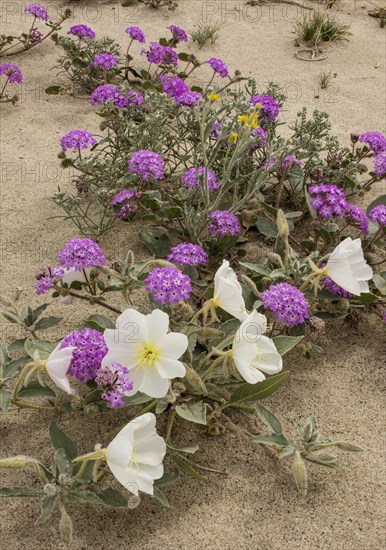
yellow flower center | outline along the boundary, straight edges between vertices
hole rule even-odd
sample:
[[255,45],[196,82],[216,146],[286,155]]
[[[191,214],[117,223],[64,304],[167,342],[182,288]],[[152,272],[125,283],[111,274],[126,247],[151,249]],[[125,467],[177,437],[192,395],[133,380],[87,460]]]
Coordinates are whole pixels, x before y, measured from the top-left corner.
[[220,303],[219,305],[219,302],[217,298],[212,298],[212,304],[215,308],[219,307]]
[[142,342],[137,344],[136,351],[136,361],[139,367],[147,368],[148,367],[154,367],[157,360],[159,360],[161,351],[160,349],[156,347],[155,343],[149,342]]

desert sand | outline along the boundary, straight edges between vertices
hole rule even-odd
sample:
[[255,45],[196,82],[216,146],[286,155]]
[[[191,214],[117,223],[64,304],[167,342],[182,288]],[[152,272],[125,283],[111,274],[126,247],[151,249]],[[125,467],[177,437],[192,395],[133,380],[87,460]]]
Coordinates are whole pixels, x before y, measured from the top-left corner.
[[[292,373],[289,382],[264,404],[280,415],[296,419],[317,415],[323,436],[343,438],[365,449],[361,455],[340,455],[345,468],[338,472],[309,465],[309,496],[300,498],[293,483],[290,462],[278,463],[264,448],[256,447],[230,429],[220,438],[207,437],[202,431],[180,423],[175,436],[182,443],[196,442],[201,448],[194,457],[197,462],[227,474],[208,474],[208,483],[199,483],[183,475],[178,484],[165,491],[173,507],[169,511],[145,496],[137,509],[121,513],[83,506],[69,508],[74,521],[74,549],[118,549],[149,550],[166,549],[319,550],[380,550],[385,541],[384,486],[384,442],[382,435],[385,423],[383,345],[384,329],[377,317],[367,315],[358,327],[331,323],[317,341],[325,353],[308,361],[295,352],[286,356],[285,365]],[[230,68],[255,76],[262,90],[271,79],[283,85],[289,96],[282,118],[289,123],[303,106],[329,111],[334,133],[348,146],[350,132],[385,131],[385,32],[367,13],[373,3],[342,1],[334,11],[339,19],[351,24],[351,41],[333,45],[325,61],[312,63],[296,60],[291,24],[301,13],[301,9],[285,4],[269,4],[252,8],[241,2],[183,0],[175,13],[136,5],[124,9],[118,1],[102,1],[63,3],[55,0],[47,4],[51,13],[68,5],[74,10],[74,22],[67,22],[62,33],[73,23],[86,23],[100,36],[109,35],[125,45],[125,27],[139,25],[150,39],[157,39],[171,22],[191,31],[197,23],[222,19],[227,25],[216,44],[199,51],[193,43],[190,48],[202,58],[214,56],[224,59]],[[55,263],[57,250],[70,238],[77,235],[73,224],[52,218],[61,213],[49,198],[57,188],[70,189],[69,173],[58,166],[59,137],[77,127],[98,133],[98,118],[87,101],[66,96],[47,96],[44,92],[47,85],[64,81],[53,69],[60,50],[49,41],[31,51],[8,59],[22,68],[25,79],[19,104],[1,106],[1,293],[13,296],[21,289],[20,302],[38,305],[44,301],[33,293],[34,273],[39,266]],[[57,512],[45,526],[33,525],[39,513],[39,501],[31,499],[2,500],[0,549],[62,549],[57,528]],[[13,410],[0,417],[0,455],[29,454],[49,463],[51,455],[47,430],[52,414]],[[102,416],[62,415],[56,419],[86,453],[98,442],[103,442],[110,429],[127,419],[127,411]],[[141,222],[137,222],[108,236],[102,245],[111,261],[131,248],[138,257],[147,255],[135,238]],[[85,316],[98,311],[78,304],[66,307],[55,303],[48,312],[66,317],[58,329],[63,337]],[[22,30],[22,1],[2,2],[1,34]],[[318,76],[323,69],[336,74],[330,89],[318,91]],[[16,484],[30,475],[2,474],[2,485]],[[2,326],[2,341],[21,336],[10,325]],[[234,413],[232,421],[245,425],[247,419]],[[385,186],[380,182],[372,197],[385,193]],[[46,337],[59,338],[58,333],[51,331]]]

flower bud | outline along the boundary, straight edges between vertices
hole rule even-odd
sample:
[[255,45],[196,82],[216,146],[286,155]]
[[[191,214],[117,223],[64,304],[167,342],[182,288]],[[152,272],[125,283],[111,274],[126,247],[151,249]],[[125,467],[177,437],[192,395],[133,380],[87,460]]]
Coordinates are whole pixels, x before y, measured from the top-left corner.
[[6,297],[7,296],[0,295],[0,304],[5,307],[9,307],[13,306],[13,302]]
[[359,136],[361,134],[355,133],[357,132],[352,132],[350,136],[352,144],[354,144],[358,142]]
[[315,316],[311,316],[309,319],[309,325],[311,329],[312,330],[317,331],[321,331],[325,330],[325,321],[322,319]]
[[141,500],[138,494],[136,494],[130,493],[127,499],[127,508],[131,510],[137,508],[139,505]]
[[43,489],[44,494],[51,497],[56,495],[57,491],[57,487],[56,485],[52,483],[49,483],[45,485]]
[[33,464],[39,464],[38,460],[34,459],[34,458],[22,455],[6,458],[0,460],[0,468],[20,469],[24,468],[28,465]]
[[277,213],[276,223],[278,231],[280,236],[285,240],[288,238],[289,234],[289,228],[287,220],[285,217],[284,213],[280,208]]
[[186,378],[191,385],[193,389],[197,391],[202,393],[203,395],[207,395],[208,392],[204,382],[203,381],[197,372],[192,368],[187,366],[186,371]]
[[92,403],[90,404],[85,405],[83,409],[85,414],[88,416],[94,416],[99,413],[99,410],[97,405]]
[[69,546],[71,545],[73,537],[73,528],[72,521],[70,517],[65,509],[63,505],[61,507],[61,517],[59,523],[59,528],[62,541]]
[[297,489],[304,497],[307,493],[307,474],[306,467],[302,458],[299,451],[296,451],[294,460],[293,465],[293,473]]

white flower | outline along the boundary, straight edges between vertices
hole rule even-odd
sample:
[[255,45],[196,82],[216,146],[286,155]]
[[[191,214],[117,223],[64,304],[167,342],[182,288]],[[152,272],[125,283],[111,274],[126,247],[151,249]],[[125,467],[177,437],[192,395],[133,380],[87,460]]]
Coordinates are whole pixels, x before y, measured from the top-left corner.
[[339,244],[331,254],[326,266],[328,276],[337,284],[346,291],[356,295],[369,292],[369,286],[367,282],[373,277],[373,272],[370,266],[366,263],[361,245],[360,238],[352,240],[349,236]]
[[106,451],[106,461],[112,473],[125,488],[134,494],[138,494],[139,490],[152,495],[154,491],[153,485],[155,479],[161,478],[164,470],[162,462],[166,452],[166,444],[163,438],[158,435],[155,428],[156,419],[153,413],[146,413],[129,422],[108,445]]
[[45,367],[48,374],[55,384],[65,392],[70,395],[73,395],[77,392],[71,388],[67,373],[71,362],[73,351],[77,348],[73,347],[67,347],[60,350],[61,343],[59,343],[57,347],[52,351],[45,363]]
[[233,269],[229,266],[229,262],[223,259],[223,263],[217,271],[214,278],[214,289],[213,304],[217,307],[221,308],[231,315],[242,321],[248,316],[245,307],[245,303],[242,294],[242,288]]
[[254,384],[265,379],[263,372],[271,375],[280,372],[283,366],[282,357],[278,352],[274,343],[271,339],[263,335],[267,328],[267,320],[265,316],[253,310],[244,321],[236,332],[232,347],[232,355],[236,368],[244,379],[250,384]]
[[[83,283],[87,281],[86,280],[83,272],[76,271],[74,268],[68,270],[64,268],[64,274],[61,279],[63,283],[66,283],[70,287],[73,282],[78,281]],[[60,296],[60,300],[63,304],[67,305],[71,305],[75,301],[75,297],[70,295],[65,296]],[[87,278],[92,269],[85,269]]]
[[145,315],[133,309],[127,309],[117,318],[116,329],[107,329],[104,333],[105,342],[109,350],[102,362],[103,366],[116,362],[124,366],[130,371],[127,376],[133,381],[134,385],[131,395],[139,391],[151,397],[158,398],[164,397],[168,391],[170,379],[184,376],[186,371],[185,366],[178,360],[186,351],[188,344],[188,338],[182,333],[168,333],[169,323],[169,316],[157,308],[151,314]]

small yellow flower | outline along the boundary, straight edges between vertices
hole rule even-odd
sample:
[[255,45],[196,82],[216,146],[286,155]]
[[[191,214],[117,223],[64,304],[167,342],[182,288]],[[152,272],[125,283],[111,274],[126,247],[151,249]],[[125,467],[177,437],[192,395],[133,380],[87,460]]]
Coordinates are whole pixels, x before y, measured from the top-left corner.
[[239,115],[238,118],[238,122],[250,128],[257,128],[259,127],[258,122],[259,114],[255,113],[251,115]]
[[234,132],[232,132],[229,137],[228,139],[229,143],[236,143],[238,139],[238,133]]
[[217,94],[213,92],[212,93],[208,95],[208,98],[212,101],[220,101],[220,96]]

